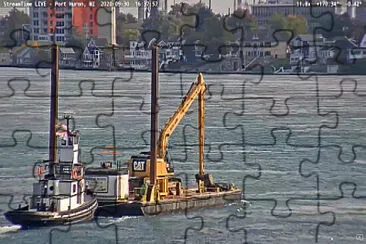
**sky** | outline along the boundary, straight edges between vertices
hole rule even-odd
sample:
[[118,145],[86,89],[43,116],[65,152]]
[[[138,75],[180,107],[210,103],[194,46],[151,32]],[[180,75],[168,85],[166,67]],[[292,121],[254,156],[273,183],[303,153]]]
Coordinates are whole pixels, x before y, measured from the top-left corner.
[[[212,8],[213,12],[218,13],[226,14],[228,12],[228,8],[233,8],[233,4],[234,0],[212,0]],[[5,1],[14,2],[19,2],[22,0],[0,0],[0,16],[4,16],[5,15],[9,12],[10,8],[5,8],[3,4]],[[174,4],[175,1],[177,3],[184,2],[191,4],[197,3],[200,1],[198,0],[168,0],[168,5],[170,10],[170,6]],[[122,10],[122,12],[128,12],[137,15],[137,8],[134,6],[125,10]],[[200,0],[208,6],[209,2],[209,0]],[[122,2],[126,0],[120,0]],[[25,9],[21,9],[19,10],[23,10]]]

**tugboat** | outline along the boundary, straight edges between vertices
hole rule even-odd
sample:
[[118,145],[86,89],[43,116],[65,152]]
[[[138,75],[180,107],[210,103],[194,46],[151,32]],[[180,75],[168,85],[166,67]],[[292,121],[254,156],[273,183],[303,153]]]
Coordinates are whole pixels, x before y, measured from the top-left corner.
[[[204,98],[206,87],[202,74],[199,74],[197,80],[193,84],[176,111],[163,128],[158,139],[158,119],[157,103],[158,87],[157,49],[155,45],[153,52],[151,111],[151,131],[150,152],[142,152],[138,155],[132,156],[124,166],[119,161],[114,169],[111,162],[105,162],[99,167],[87,168],[85,176],[89,186],[97,196],[99,206],[95,216],[114,216],[112,217],[147,215],[154,215],[177,211],[182,211],[188,208],[198,208],[222,205],[228,202],[242,202],[242,191],[231,184],[218,184],[213,182],[212,175],[204,173]],[[199,131],[199,172],[196,176],[197,188],[190,188],[182,186],[182,179],[174,175],[174,169],[167,151],[168,139],[184,116],[196,97],[198,97]]]
[[[5,216],[7,220],[16,225],[20,225],[24,228],[43,226],[68,224],[91,220],[94,218],[94,214],[98,206],[97,200],[93,193],[87,190],[86,183],[84,177],[85,168],[79,161],[79,147],[80,135],[79,131],[70,131],[69,124],[70,116],[63,117],[67,120],[67,125],[56,125],[56,119],[58,115],[58,47],[53,45],[52,50],[53,60],[51,78],[51,97],[50,120],[49,149],[49,159],[35,165],[39,178],[38,182],[33,184],[33,193],[31,199],[30,204],[26,206],[21,206],[17,209],[6,212]],[[62,132],[58,131],[61,129],[65,130]],[[57,144],[56,136],[59,139]],[[56,152],[58,148],[58,157]]]

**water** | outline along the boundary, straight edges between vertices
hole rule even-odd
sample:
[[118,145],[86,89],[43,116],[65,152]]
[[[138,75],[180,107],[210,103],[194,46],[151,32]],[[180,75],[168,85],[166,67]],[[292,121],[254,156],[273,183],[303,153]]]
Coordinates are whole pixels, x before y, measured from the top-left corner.
[[[212,173],[216,182],[232,182],[245,191],[245,198],[251,202],[250,206],[228,203],[225,207],[150,217],[122,218],[118,219],[102,218],[96,221],[77,225],[45,228],[34,230],[20,230],[5,220],[3,213],[25,201],[32,190],[32,166],[37,160],[47,158],[49,93],[49,70],[0,68],[0,213],[0,243],[102,243],[172,243],[267,243],[359,243],[365,231],[365,202],[361,196],[366,196],[365,175],[366,160],[364,122],[366,115],[364,111],[366,83],[362,76],[334,76],[308,77],[286,76],[267,76],[261,81],[257,75],[204,75],[209,88],[206,96],[205,145],[205,171]],[[149,150],[149,141],[150,77],[149,73],[62,71],[60,77],[60,92],[59,105],[60,117],[65,113],[72,113],[74,117],[72,125],[81,132],[82,161],[89,165],[98,165],[100,161],[113,158],[100,152],[110,152],[104,147],[113,145],[118,147],[117,158],[124,161],[132,154]],[[198,154],[197,105],[196,101],[169,140],[170,153],[177,173],[187,178],[185,184],[194,185],[194,174],[198,172]],[[175,110],[197,75],[190,74],[160,74],[160,127],[162,127]],[[344,91],[339,97],[341,86]]]

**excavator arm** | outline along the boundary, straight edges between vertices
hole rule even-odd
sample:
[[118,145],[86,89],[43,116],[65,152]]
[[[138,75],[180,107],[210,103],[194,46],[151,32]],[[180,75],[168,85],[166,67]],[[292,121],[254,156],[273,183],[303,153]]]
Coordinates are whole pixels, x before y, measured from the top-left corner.
[[158,147],[158,157],[164,159],[166,155],[168,141],[169,137],[174,131],[178,125],[185,115],[191,105],[198,95],[199,108],[198,109],[199,137],[199,155],[200,175],[204,174],[203,166],[204,150],[204,96],[206,89],[206,85],[203,78],[202,74],[199,74],[198,78],[192,85],[189,91],[182,101],[180,105],[174,114],[170,118],[162,130],[159,138]]

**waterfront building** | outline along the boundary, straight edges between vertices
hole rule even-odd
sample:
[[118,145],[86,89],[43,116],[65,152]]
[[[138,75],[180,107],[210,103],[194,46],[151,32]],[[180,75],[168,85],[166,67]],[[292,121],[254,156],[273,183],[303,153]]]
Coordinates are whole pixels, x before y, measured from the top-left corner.
[[98,25],[97,21],[98,9],[99,9],[97,4],[92,3],[96,1],[86,0],[81,1],[88,7],[74,7],[73,10],[73,16],[72,20],[73,26],[76,29],[77,33],[83,35],[87,40],[89,37],[93,37],[98,36]]
[[[53,9],[48,7],[34,7],[30,9],[31,27],[31,38],[33,41],[44,42],[54,42],[61,45],[65,43],[70,37],[72,33],[72,8],[66,3],[66,7],[57,7]],[[68,3],[68,2],[72,0],[61,0],[58,2],[64,2]],[[51,1],[47,0],[49,6]],[[36,0],[32,2],[35,4]]]
[[[130,41],[129,49],[124,57],[124,62],[123,66],[132,67],[136,69],[146,69],[151,66],[152,54],[151,49],[147,48],[144,41]],[[159,65],[167,65],[171,63],[179,62],[180,60],[184,59],[182,50],[180,42],[169,42],[161,41],[157,44],[159,48]]]
[[286,17],[290,15],[303,16],[307,21],[310,27],[315,27],[313,26],[314,18],[313,16],[321,16],[319,15],[326,12],[331,14],[335,14],[335,7],[329,6],[328,7],[324,6],[315,6],[311,8],[308,6],[298,6],[294,4],[253,4],[249,6],[251,14],[255,16],[259,25],[269,25],[272,17],[275,14],[282,14]]
[[349,63],[353,63],[357,61],[357,60],[366,59],[366,33],[357,45],[355,43],[354,47],[350,48],[347,49],[347,59]]
[[1,48],[0,46],[0,65],[10,65],[11,63],[11,59],[9,58],[11,58],[10,54],[9,49],[5,48]]
[[[31,25],[31,38],[33,41],[44,42],[55,42],[60,45],[64,45],[70,38],[74,29],[80,34],[84,35],[87,40],[92,37],[101,38],[106,38],[108,42],[115,44],[115,30],[116,9],[115,7],[105,8],[101,8],[97,5],[99,1],[82,0],[86,7],[79,7],[75,6],[71,7],[72,0],[60,0],[59,3],[64,2],[66,3],[64,7],[57,7],[54,9],[47,7],[34,7],[30,9]],[[78,4],[82,3],[79,0]]]
[[290,65],[297,65],[301,61],[312,63],[317,61],[321,53],[326,56],[325,50],[321,51],[322,47],[325,47],[325,38],[320,34],[316,34],[315,36],[311,34],[306,34],[302,35],[298,35],[291,40],[290,45]]
[[103,49],[97,46],[96,41],[93,39],[91,39],[85,48],[82,57],[82,67],[87,68],[99,68],[100,64],[101,66],[101,61],[103,53]]
[[77,58],[75,51],[74,52],[73,48],[67,47],[69,48],[63,47],[62,46],[59,50],[59,63],[60,67],[66,67],[73,68],[76,66]]

